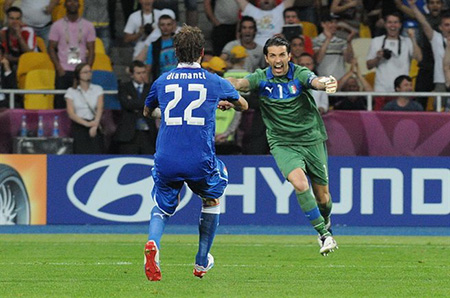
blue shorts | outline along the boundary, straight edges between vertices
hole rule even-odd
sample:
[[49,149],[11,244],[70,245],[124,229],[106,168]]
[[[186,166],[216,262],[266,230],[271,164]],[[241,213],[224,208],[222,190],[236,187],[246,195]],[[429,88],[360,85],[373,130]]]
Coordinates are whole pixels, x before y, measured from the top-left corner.
[[202,198],[218,199],[222,196],[228,184],[228,174],[224,163],[220,160],[216,158],[217,162],[217,167],[209,175],[199,179],[171,180],[167,180],[163,179],[156,174],[155,168],[152,169],[152,174],[154,182],[154,186],[152,192],[152,197],[159,209],[169,216],[174,214],[179,203],[179,195],[185,181],[193,192]]

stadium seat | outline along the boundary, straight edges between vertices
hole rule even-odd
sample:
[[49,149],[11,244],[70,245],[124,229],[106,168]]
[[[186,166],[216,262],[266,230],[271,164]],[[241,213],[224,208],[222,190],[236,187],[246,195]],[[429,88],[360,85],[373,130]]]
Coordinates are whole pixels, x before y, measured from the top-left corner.
[[435,105],[436,99],[433,97],[428,97],[427,100],[427,102],[425,110],[428,111],[436,111],[436,109]]
[[38,50],[43,53],[47,53],[47,48],[45,42],[42,37],[36,36],[36,45]]
[[352,45],[354,53],[354,57],[357,59],[360,70],[363,75],[367,74],[369,71],[367,68],[366,64],[366,60],[372,38],[357,38],[352,40]]
[[375,77],[376,74],[375,71],[371,71],[373,72],[369,72],[364,75],[365,78],[369,84],[373,87],[374,87]]
[[5,18],[5,13],[3,9],[4,4],[4,0],[0,0],[0,23],[3,24],[4,24]]
[[416,59],[412,59],[410,66],[410,70],[409,75],[412,79],[413,84],[413,88],[415,88],[416,81],[419,70],[418,63]]
[[[29,71],[25,78],[25,84],[24,89],[29,90],[55,90],[55,71],[47,69],[37,69]],[[54,95],[40,94],[28,94],[24,96],[24,109],[53,109],[54,105]]]
[[359,37],[362,38],[372,38],[372,36],[371,31],[369,26],[365,25],[362,23],[360,23],[359,30]]
[[[104,90],[118,90],[118,81],[116,76],[113,72],[97,70],[94,70],[92,74],[92,83],[102,86]],[[110,109],[117,110],[121,109],[120,103],[117,95],[104,95],[104,109]]]
[[314,38],[318,36],[318,32],[317,27],[314,23],[303,21],[300,22],[303,28],[303,35],[309,36],[310,38]]
[[32,70],[40,69],[55,70],[54,64],[52,62],[49,55],[47,53],[33,52],[28,52],[23,54],[19,57],[17,73],[18,88],[23,89],[25,85],[25,78],[28,72]]
[[[52,12],[52,21],[54,22],[62,18],[66,15],[66,10],[64,5],[65,1],[66,0],[60,0],[59,2],[54,8]],[[80,7],[79,10],[79,15],[81,16],[83,15],[84,1],[85,0],[79,0]]]
[[96,53],[95,56],[94,62],[92,68],[92,70],[101,70],[105,71],[112,72],[113,70],[110,58],[108,55],[104,54]]
[[106,54],[103,42],[100,38],[96,37],[95,44],[95,53],[98,54]]

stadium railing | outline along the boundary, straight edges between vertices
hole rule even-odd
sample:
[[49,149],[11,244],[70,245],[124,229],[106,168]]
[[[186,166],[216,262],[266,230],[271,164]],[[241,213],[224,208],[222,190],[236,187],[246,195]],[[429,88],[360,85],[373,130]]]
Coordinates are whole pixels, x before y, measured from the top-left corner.
[[[68,91],[66,90],[33,90],[13,89],[2,89],[0,92],[1,93],[10,95],[9,101],[9,105],[11,109],[15,108],[15,96],[17,95],[30,94],[64,94]],[[106,94],[117,95],[119,91],[115,90],[104,90],[103,93]]]
[[367,103],[367,110],[372,112],[373,108],[373,97],[391,97],[393,98],[401,96],[414,97],[414,98],[423,97],[434,97],[436,100],[435,110],[438,112],[442,112],[442,108],[443,98],[450,97],[450,93],[444,92],[338,92],[333,94],[327,94],[330,96],[337,96],[341,97],[352,96],[352,97],[357,96],[362,96],[366,97]]
[[[394,97],[405,96],[417,98],[418,97],[432,97],[436,98],[435,110],[440,113],[442,109],[443,98],[450,97],[450,93],[442,92],[338,92],[333,94],[327,94],[330,96],[337,96],[341,97],[352,96],[362,96],[366,97],[367,103],[367,110],[372,112],[373,108],[373,97]],[[9,103],[10,101],[10,108],[15,108],[14,101],[16,94],[65,94],[67,90],[34,90],[12,89],[3,89],[0,93],[10,94]],[[118,90],[104,90],[104,94],[110,94],[114,95],[118,94]]]

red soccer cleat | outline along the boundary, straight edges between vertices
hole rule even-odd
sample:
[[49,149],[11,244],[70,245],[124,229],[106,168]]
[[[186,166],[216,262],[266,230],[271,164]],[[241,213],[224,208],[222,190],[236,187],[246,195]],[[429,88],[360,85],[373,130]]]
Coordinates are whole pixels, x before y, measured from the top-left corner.
[[145,273],[149,281],[160,281],[161,279],[161,271],[159,265],[159,251],[157,247],[155,241],[151,240],[146,243],[144,252],[145,256]]
[[212,255],[208,253],[208,264],[206,268],[203,267],[196,264],[193,271],[194,276],[201,278],[214,266],[214,259]]

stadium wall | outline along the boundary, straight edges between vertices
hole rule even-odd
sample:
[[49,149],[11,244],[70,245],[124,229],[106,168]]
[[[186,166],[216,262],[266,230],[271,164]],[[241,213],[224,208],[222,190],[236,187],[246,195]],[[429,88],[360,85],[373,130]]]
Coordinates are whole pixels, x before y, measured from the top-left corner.
[[[28,195],[31,216],[28,222],[21,221],[22,224],[124,224],[147,223],[153,203],[150,194],[153,182],[149,172],[153,164],[153,157],[100,155],[96,156],[82,155],[0,155],[0,169],[12,168],[19,173]],[[450,157],[329,157],[330,188],[334,203],[333,224],[356,226],[450,226]],[[221,156],[222,160],[227,164],[229,175],[229,185],[221,204],[221,225],[308,225],[296,201],[292,186],[283,178],[271,156]],[[171,219],[171,225],[197,224],[201,202],[188,188],[181,192],[181,201],[177,215]],[[2,188],[0,180],[0,201],[5,207],[5,201],[11,201],[12,196],[5,200],[7,187]]]
[[[448,135],[450,128],[450,113],[423,112],[345,111],[332,111],[322,116],[329,136],[327,144],[329,156],[446,156],[450,156],[450,139]],[[28,130],[31,135],[36,135],[38,117],[42,116],[44,120],[44,136],[51,136],[54,116],[59,116],[60,122],[60,137],[70,137],[70,121],[65,110],[40,110],[0,109],[0,153],[13,153],[13,138],[20,134],[22,116],[26,116],[28,123]],[[105,128],[105,140],[108,145],[117,127],[116,121],[120,118],[120,111],[105,110],[102,120],[102,124]]]

